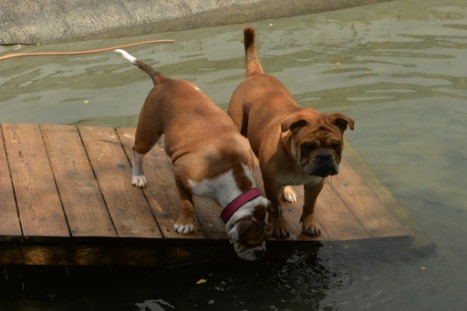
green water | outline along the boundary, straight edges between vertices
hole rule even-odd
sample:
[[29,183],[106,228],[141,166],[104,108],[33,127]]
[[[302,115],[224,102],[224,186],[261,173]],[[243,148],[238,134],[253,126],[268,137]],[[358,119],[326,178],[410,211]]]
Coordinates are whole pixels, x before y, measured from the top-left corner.
[[[165,269],[133,269],[14,267],[5,270],[5,276],[0,283],[0,310],[467,310],[467,304],[467,242],[467,134],[467,3],[463,0],[402,0],[332,12],[250,23],[257,30],[259,52],[264,69],[282,80],[301,105],[313,107],[326,112],[340,111],[356,119],[356,130],[347,132],[346,138],[378,177],[410,213],[436,246],[436,252],[419,255],[391,256],[376,252],[351,252],[325,244],[317,254],[305,254],[300,250],[281,260],[267,260],[254,263],[219,264],[201,264]],[[101,54],[66,57],[44,57],[13,59],[0,62],[0,122],[75,123],[120,126],[135,125],[137,115],[151,84],[147,76],[111,52]],[[176,43],[130,48],[129,52],[155,66],[164,74],[193,81],[222,107],[226,108],[231,93],[244,76],[242,30],[246,25],[232,25],[212,28],[139,37],[40,47],[23,47],[20,51],[69,50],[92,48],[149,39],[177,39]],[[16,47],[2,47],[0,53],[7,53]],[[206,283],[197,286],[198,279],[207,279]]]

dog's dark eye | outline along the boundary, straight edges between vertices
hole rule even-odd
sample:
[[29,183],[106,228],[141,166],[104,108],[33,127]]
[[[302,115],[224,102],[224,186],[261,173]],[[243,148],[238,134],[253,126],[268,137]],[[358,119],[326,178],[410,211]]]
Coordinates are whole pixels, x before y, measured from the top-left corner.
[[311,152],[317,148],[317,147],[316,143],[308,142],[301,144],[302,153],[307,154]]
[[339,151],[341,148],[341,143],[339,142],[334,142],[331,144],[331,148],[332,148],[337,151]]

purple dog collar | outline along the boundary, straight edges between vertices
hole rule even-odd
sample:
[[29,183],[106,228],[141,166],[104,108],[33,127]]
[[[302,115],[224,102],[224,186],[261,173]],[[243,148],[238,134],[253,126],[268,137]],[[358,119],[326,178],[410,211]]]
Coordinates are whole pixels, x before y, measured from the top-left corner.
[[258,197],[261,196],[261,192],[256,188],[252,188],[240,195],[228,204],[222,211],[220,216],[224,223],[227,223],[231,216],[239,209],[244,205],[249,202]]

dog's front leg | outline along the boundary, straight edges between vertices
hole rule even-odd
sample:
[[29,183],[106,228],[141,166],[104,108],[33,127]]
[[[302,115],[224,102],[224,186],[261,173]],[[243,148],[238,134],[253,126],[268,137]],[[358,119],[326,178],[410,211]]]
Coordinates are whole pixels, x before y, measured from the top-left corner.
[[315,205],[316,205],[317,198],[324,185],[324,178],[319,184],[310,184],[304,185],[305,198],[304,202],[303,211],[300,221],[302,222],[302,233],[312,236],[318,236],[322,233],[317,223],[314,214]]
[[141,116],[137,127],[135,135],[135,141],[133,146],[132,159],[132,184],[141,188],[146,187],[147,182],[146,178],[144,174],[143,165],[143,159],[146,154],[152,149],[160,137],[162,133],[158,131],[156,126],[148,126],[145,124],[149,122],[142,122],[142,118]]
[[297,203],[298,198],[297,195],[293,189],[293,187],[289,185],[288,186],[284,186],[281,191],[281,199],[285,201],[290,204],[294,204]]
[[282,214],[281,200],[280,200],[282,185],[276,183],[272,177],[267,177],[263,175],[264,185],[266,197],[271,201],[268,207],[269,222],[271,227],[272,232],[271,235],[276,238],[280,239],[284,239],[289,237],[289,233],[286,228],[286,224]]

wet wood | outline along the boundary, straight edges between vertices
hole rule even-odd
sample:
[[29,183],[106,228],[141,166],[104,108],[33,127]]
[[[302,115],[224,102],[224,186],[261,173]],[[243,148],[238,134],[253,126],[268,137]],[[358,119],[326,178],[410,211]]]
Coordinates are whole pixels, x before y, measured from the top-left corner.
[[[181,236],[172,229],[179,213],[180,204],[171,163],[163,149],[163,139],[145,156],[144,167],[149,187],[142,189],[131,186],[131,157],[134,134],[134,128],[118,128],[59,125],[2,124],[0,128],[0,248],[0,264],[143,265],[172,264],[223,257],[236,257],[227,237],[224,225],[220,217],[221,208],[209,199],[195,197],[196,222],[194,233]],[[270,239],[268,249],[286,245],[306,245],[314,249],[317,242],[357,243],[371,250],[420,248],[433,245],[406,212],[394,199],[391,194],[365,167],[353,150],[345,151],[351,161],[343,160],[339,174],[327,180],[324,188],[318,199],[316,210],[318,221],[323,233],[320,237],[311,237],[301,234],[300,218],[303,201],[303,187],[295,187],[300,199],[295,205],[284,204],[284,214],[292,239],[284,241]],[[261,175],[257,166],[254,171],[258,186],[262,187]]]

